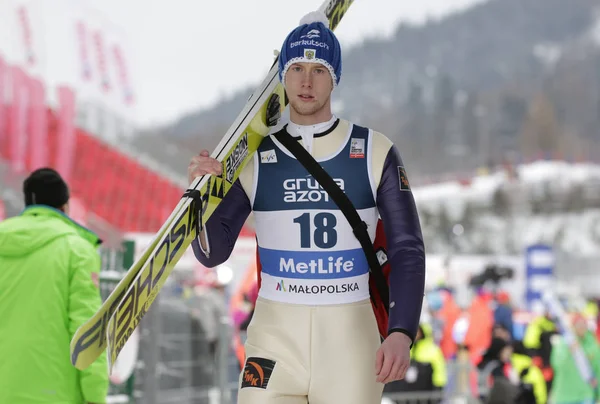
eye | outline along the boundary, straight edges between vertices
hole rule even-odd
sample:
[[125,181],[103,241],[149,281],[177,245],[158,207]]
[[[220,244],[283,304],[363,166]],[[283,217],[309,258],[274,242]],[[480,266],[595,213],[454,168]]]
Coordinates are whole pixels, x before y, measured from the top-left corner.
[[292,66],[291,70],[297,72],[301,71],[301,67],[299,66]]
[[321,68],[317,68],[316,70],[315,68],[316,73],[321,74],[325,73],[325,69]]

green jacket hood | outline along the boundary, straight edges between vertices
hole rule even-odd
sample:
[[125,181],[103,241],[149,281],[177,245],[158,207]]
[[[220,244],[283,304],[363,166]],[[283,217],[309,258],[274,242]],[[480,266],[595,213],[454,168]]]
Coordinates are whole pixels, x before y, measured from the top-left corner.
[[99,237],[92,231],[76,223],[61,211],[45,205],[33,205],[28,207],[18,216],[6,220],[0,223],[0,256],[11,257],[25,256],[35,250],[40,248],[58,238],[73,234],[77,234],[89,242],[96,248],[102,243]]

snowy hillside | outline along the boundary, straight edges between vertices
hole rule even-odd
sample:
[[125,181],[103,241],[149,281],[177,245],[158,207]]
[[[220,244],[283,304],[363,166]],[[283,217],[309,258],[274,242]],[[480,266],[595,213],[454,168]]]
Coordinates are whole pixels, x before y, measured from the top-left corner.
[[456,182],[450,182],[415,188],[414,192],[421,218],[427,250],[432,253],[501,254],[518,254],[529,244],[539,242],[551,243],[558,249],[574,254],[587,256],[600,255],[600,166],[586,163],[577,164],[555,161],[541,161],[519,166],[512,177],[505,171],[475,177],[466,185]]

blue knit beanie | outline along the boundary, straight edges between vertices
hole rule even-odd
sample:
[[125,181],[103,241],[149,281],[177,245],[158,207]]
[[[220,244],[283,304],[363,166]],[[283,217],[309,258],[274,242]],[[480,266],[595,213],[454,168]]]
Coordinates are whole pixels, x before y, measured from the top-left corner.
[[319,63],[325,66],[329,71],[333,80],[334,88],[340,81],[342,69],[341,50],[339,42],[335,35],[329,28],[329,22],[325,14],[319,10],[308,14],[300,20],[300,25],[289,34],[285,40],[282,46],[279,57],[279,76],[281,83],[285,84],[285,74],[291,65],[298,62]]

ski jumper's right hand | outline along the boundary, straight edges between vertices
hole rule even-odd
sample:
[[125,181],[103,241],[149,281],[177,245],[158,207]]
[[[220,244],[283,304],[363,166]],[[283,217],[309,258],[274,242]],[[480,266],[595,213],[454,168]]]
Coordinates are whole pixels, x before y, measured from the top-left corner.
[[219,176],[222,172],[222,167],[220,162],[214,158],[210,157],[208,150],[204,149],[196,156],[192,158],[188,167],[188,180],[190,184],[193,182],[196,177],[199,177],[207,174]]

